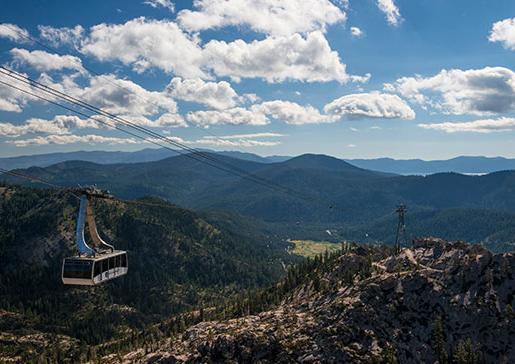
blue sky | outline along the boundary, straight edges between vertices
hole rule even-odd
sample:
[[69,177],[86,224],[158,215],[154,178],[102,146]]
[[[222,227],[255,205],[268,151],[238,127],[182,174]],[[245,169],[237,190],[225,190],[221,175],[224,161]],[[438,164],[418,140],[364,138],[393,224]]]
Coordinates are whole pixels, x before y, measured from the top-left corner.
[[[96,1],[80,2],[58,1],[6,1],[0,14],[0,63],[52,87],[193,147],[254,152],[263,155],[293,155],[305,153],[323,153],[345,158],[367,158],[380,157],[438,159],[460,155],[515,156],[515,5],[514,1],[382,0],[286,0],[282,1],[216,0],[179,1],[150,0],[146,1]],[[94,115],[90,118],[77,115],[0,85],[0,156],[7,156],[75,150],[136,150],[151,146],[119,131],[103,127]],[[24,88],[7,76],[0,74],[0,80]]]

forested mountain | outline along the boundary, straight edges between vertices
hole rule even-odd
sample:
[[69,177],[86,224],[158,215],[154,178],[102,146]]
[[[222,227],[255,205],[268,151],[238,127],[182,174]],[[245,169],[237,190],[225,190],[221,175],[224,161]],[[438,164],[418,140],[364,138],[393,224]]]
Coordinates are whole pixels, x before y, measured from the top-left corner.
[[[445,173],[426,176],[398,176],[361,169],[338,159],[320,155],[304,155],[278,163],[260,163],[211,154],[226,169],[235,169],[239,172],[235,175],[184,156],[173,157],[158,161],[142,163],[106,165],[77,161],[60,163],[46,168],[29,168],[23,172],[65,186],[88,185],[95,184],[122,198],[137,198],[147,196],[157,196],[182,206],[199,210],[224,211],[240,214],[253,219],[285,237],[302,238],[332,238],[326,231],[331,230],[335,239],[382,240],[391,242],[395,206],[402,202],[409,206],[410,222],[413,234],[440,234],[445,238],[466,239],[470,241],[509,241],[513,229],[512,216],[515,212],[515,171],[498,172],[482,176],[469,176],[453,173]],[[272,188],[256,182],[256,178],[273,184]],[[26,183],[13,177],[6,177],[11,182]]]
[[[387,173],[406,175],[424,175],[451,172],[466,174],[484,174],[507,170],[515,170],[515,159],[500,157],[468,156],[461,156],[445,160],[433,160],[407,159],[403,160],[388,158],[358,159],[343,159],[351,164],[360,168]],[[67,161],[84,161],[104,164],[133,163],[156,161],[176,156],[181,154],[164,148],[148,148],[132,152],[112,151],[85,151],[54,153],[0,158],[0,168],[9,169],[36,167],[45,167]],[[287,156],[261,156],[251,153],[235,151],[214,151],[206,149],[197,149],[200,151],[250,161],[262,163],[274,163],[283,162],[293,157]]]
[[[287,244],[268,236],[259,236],[254,230],[253,237],[230,230],[217,222],[211,223],[208,215],[202,216],[159,200],[145,200],[155,206],[128,204],[114,200],[102,200],[95,203],[99,230],[106,240],[113,243],[119,249],[127,250],[129,258],[129,275],[98,287],[78,287],[64,286],[61,281],[61,266],[63,257],[74,255],[74,233],[78,201],[74,196],[64,191],[32,189],[4,185],[0,190],[0,300],[0,357],[18,357],[23,363],[42,355],[47,358],[67,357],[70,363],[86,358],[90,350],[108,352],[141,340],[137,334],[150,325],[163,322],[176,314],[221,302],[226,296],[245,288],[256,287],[275,281],[283,271],[283,267],[297,258],[286,253]],[[186,322],[182,319],[175,324],[184,326]]]

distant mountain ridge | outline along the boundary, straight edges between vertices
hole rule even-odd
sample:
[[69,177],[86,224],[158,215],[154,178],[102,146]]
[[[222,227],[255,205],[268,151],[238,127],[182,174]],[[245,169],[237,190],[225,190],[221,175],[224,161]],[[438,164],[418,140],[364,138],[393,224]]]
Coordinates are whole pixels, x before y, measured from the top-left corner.
[[466,156],[461,156],[446,160],[432,160],[428,161],[419,159],[399,160],[389,158],[367,159],[345,159],[350,163],[362,168],[384,172],[407,175],[412,174],[425,175],[438,173],[453,172],[465,174],[483,174],[506,170],[515,170],[515,159],[510,159],[502,157]]
[[[159,149],[147,148],[136,152],[113,151],[86,151],[66,152],[42,154],[0,158],[0,167],[9,170],[14,169],[34,167],[45,167],[62,162],[75,160],[105,164],[130,163],[135,163],[156,161],[179,155],[185,152],[179,151],[175,152],[171,150],[162,148]],[[244,160],[265,163],[281,162],[291,158],[284,156],[273,156],[263,157],[255,154],[236,151],[224,151],[216,152],[205,149],[197,149],[202,152],[215,153],[219,155],[228,156]]]
[[[468,156],[461,156],[445,160],[431,160],[411,159],[401,160],[389,158],[361,159],[341,159],[359,168],[388,173],[407,175],[425,175],[438,173],[453,172],[465,174],[483,174],[506,170],[515,170],[515,159],[500,157]],[[0,158],[0,168],[9,169],[36,167],[45,167],[62,162],[76,160],[103,164],[136,163],[156,161],[179,155],[181,153],[162,148],[158,149],[149,148],[133,152],[113,151],[83,151],[56,153]],[[197,149],[200,151],[260,163],[277,163],[282,162],[295,157],[287,156],[262,156],[252,153],[236,151],[214,151],[206,149]],[[334,159],[338,158],[327,156]]]

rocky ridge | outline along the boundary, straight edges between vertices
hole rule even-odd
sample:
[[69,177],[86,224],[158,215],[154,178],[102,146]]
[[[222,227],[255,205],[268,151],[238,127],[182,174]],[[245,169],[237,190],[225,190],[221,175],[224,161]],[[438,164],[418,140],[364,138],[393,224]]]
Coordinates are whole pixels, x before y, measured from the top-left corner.
[[394,256],[388,254],[386,249],[375,247],[358,247],[337,257],[334,264],[317,272],[316,278],[299,286],[276,308],[254,315],[223,321],[203,322],[192,327],[178,337],[166,340],[148,354],[142,351],[129,353],[122,358],[126,362],[173,363],[393,363],[482,363],[515,363],[515,327],[513,310],[515,287],[514,273],[515,257],[512,253],[494,254],[479,245],[471,245],[461,242],[450,243],[438,239],[426,238],[415,241],[413,246]]

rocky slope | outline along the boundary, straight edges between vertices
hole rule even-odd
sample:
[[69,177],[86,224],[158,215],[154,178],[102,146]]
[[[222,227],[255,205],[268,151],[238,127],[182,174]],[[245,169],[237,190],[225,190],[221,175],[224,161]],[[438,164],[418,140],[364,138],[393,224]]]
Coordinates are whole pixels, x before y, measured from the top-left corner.
[[123,357],[124,362],[181,363],[295,363],[482,363],[515,363],[515,327],[512,309],[515,291],[515,256],[511,254],[493,254],[480,246],[460,242],[450,243],[435,239],[418,239],[412,248],[403,250],[398,256],[390,256],[384,248],[357,248],[324,262],[310,281],[295,288],[278,307],[265,312],[225,321],[203,322],[187,330],[182,336],[165,341],[146,354],[142,351],[130,353]]

